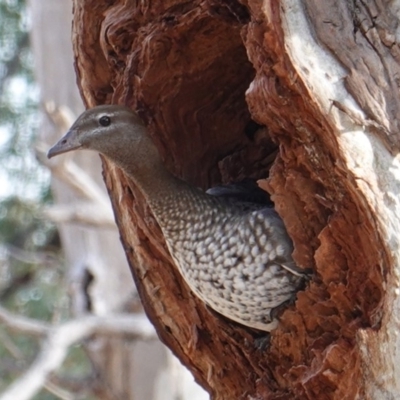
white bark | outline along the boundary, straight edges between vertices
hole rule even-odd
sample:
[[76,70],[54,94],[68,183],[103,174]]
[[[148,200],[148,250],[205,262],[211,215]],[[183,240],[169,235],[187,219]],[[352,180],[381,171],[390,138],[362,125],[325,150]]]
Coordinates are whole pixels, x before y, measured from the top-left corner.
[[[385,310],[380,330],[360,330],[357,339],[358,344],[363,360],[364,383],[368,399],[400,399],[400,337],[399,333],[400,321],[400,211],[400,160],[398,155],[392,155],[379,139],[374,131],[375,125],[369,121],[366,115],[345,87],[344,77],[348,74],[335,58],[315,40],[299,0],[286,0],[281,3],[285,11],[281,14],[286,18],[283,23],[287,45],[297,71],[318,101],[318,105],[336,129],[339,146],[346,161],[346,167],[349,172],[349,179],[354,179],[359,193],[374,211],[376,219],[376,228],[387,247],[387,252],[392,256],[391,274],[387,278]],[[344,106],[346,113],[334,106],[334,101]],[[389,125],[382,115],[382,126]]]
[[108,317],[87,316],[66,322],[57,326],[48,326],[29,319],[13,316],[1,309],[0,319],[14,329],[35,334],[42,334],[46,333],[46,339],[42,344],[42,349],[34,362],[28,370],[20,377],[0,396],[0,400],[27,400],[31,398],[46,384],[46,380],[50,374],[60,367],[66,356],[69,347],[78,342],[94,334],[113,335],[117,334],[120,335],[126,334],[143,339],[153,339],[156,337],[154,329],[150,323],[144,315],[115,315]]

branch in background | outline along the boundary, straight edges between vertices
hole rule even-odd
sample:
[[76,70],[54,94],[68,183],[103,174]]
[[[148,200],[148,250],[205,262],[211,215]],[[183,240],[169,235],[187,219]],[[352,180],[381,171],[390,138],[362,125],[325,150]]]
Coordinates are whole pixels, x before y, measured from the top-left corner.
[[[0,329],[0,341],[4,347],[16,360],[20,361],[24,359],[24,356],[21,350],[14,342],[6,330]],[[1,366],[4,372],[4,364],[5,358],[3,355],[2,360],[2,364]]]
[[60,133],[65,133],[70,127],[73,123],[75,121],[76,117],[70,108],[65,106],[57,106],[52,100],[47,102],[43,103],[43,107],[44,111],[56,128]]
[[96,389],[99,384],[99,376],[93,372],[92,374],[87,376],[73,377],[59,376],[53,373],[47,380],[47,384],[43,387],[47,390],[50,391],[51,386],[61,388],[65,391],[69,393],[73,393],[73,399],[82,398],[86,398],[88,393],[93,393]]
[[67,154],[62,157],[55,158],[52,160],[48,160],[47,153],[49,146],[43,143],[39,143],[35,148],[36,156],[41,163],[50,169],[53,176],[67,184],[76,194],[85,199],[92,201],[99,202],[110,207],[108,198],[105,193],[93,179],[83,170],[75,164]]
[[13,277],[12,278],[10,282],[7,282],[7,286],[0,289],[0,302],[5,300],[11,296],[18,290],[22,287],[27,285],[31,282],[34,277],[34,272],[32,271],[28,271],[22,273],[17,276]]
[[116,229],[116,225],[111,207],[104,207],[104,206],[87,202],[74,202],[70,204],[59,204],[52,206],[45,207],[43,211],[44,216],[56,223],[74,223],[115,230]]
[[6,327],[13,331],[38,337],[41,337],[48,333],[51,327],[51,325],[45,322],[21,316],[11,313],[4,308],[0,306],[0,322]]
[[75,395],[60,387],[51,382],[46,382],[43,386],[46,390],[55,396],[62,400],[73,400],[76,398]]
[[29,264],[48,265],[55,265],[58,261],[57,257],[52,252],[40,251],[31,251],[20,248],[15,246],[11,244],[7,244],[1,247],[5,249],[6,255],[18,261]]
[[101,317],[91,315],[69,321],[59,325],[52,326],[47,323],[38,321],[28,318],[17,316],[0,307],[0,319],[8,328],[37,336],[46,336],[42,344],[42,349],[31,367],[0,396],[0,400],[27,400],[34,396],[46,383],[49,375],[60,367],[66,356],[70,346],[94,334],[113,335],[126,335],[136,338],[148,340],[156,338],[155,330],[145,315],[117,315]]

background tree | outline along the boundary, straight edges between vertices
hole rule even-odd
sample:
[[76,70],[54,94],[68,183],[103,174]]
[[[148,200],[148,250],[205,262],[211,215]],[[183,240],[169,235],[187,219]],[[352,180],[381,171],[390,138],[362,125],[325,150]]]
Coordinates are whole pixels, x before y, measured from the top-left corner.
[[[34,318],[47,319],[57,315],[65,315],[67,307],[66,293],[58,288],[63,276],[59,254],[59,242],[57,233],[52,224],[39,217],[40,205],[50,201],[48,186],[49,171],[37,162],[31,150],[39,120],[37,115],[39,96],[38,88],[34,80],[32,68],[32,56],[29,46],[29,24],[24,1],[4,1],[0,2],[0,303],[17,313],[29,315]],[[32,337],[21,334],[13,334],[1,323],[0,330],[0,390],[4,389],[27,365],[37,349],[37,342]],[[49,393],[45,393],[43,399],[53,398]]]
[[318,2],[313,0],[247,1],[224,0],[143,2],[74,0],[73,42],[78,82],[86,107],[107,103],[124,103],[138,111],[145,121],[170,170],[193,184],[205,188],[217,183],[237,180],[244,177],[266,178],[269,156],[280,146],[265,187],[269,190],[295,244],[294,256],[299,265],[314,268],[315,276],[307,289],[298,295],[298,301],[283,314],[280,326],[272,333],[270,345],[265,352],[255,351],[254,340],[259,334],[225,320],[208,309],[192,295],[173,265],[160,233],[141,195],[119,170],[103,160],[104,175],[128,258],[144,305],[160,336],[215,399],[257,398],[280,399],[396,398],[400,395],[398,331],[399,205],[398,123],[399,103],[397,79],[399,48],[396,37],[399,22],[397,6],[392,2]]

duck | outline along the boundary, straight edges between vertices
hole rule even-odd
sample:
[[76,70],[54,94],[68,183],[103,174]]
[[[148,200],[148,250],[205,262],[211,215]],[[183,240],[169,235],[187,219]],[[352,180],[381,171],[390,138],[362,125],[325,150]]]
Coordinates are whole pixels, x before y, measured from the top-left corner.
[[163,163],[162,159],[143,122],[136,112],[127,107],[119,105],[101,105],[87,110],[81,114],[65,135],[48,152],[49,158],[77,150],[91,150],[101,154],[118,167],[132,180],[143,195],[160,227],[170,254],[177,268],[193,294],[213,310],[232,321],[254,329],[269,332],[277,327],[279,311],[296,298],[296,293],[303,288],[308,278],[307,271],[297,266],[292,257],[293,245],[282,220],[273,207],[257,202],[243,201],[227,196],[219,196],[212,192],[207,193],[170,173]]

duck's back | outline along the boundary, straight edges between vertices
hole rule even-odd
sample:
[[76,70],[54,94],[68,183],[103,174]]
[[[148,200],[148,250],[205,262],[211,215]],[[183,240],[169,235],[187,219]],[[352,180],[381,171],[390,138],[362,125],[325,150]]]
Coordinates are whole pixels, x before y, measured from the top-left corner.
[[184,278],[195,294],[216,311],[231,319],[248,326],[264,330],[270,330],[276,326],[270,311],[293,298],[304,281],[304,276],[296,269],[291,254],[293,250],[292,243],[280,218],[271,207],[246,201],[234,200],[229,196],[217,197],[201,194],[194,191],[181,196],[179,210],[171,211],[173,217],[162,227],[169,250]]

